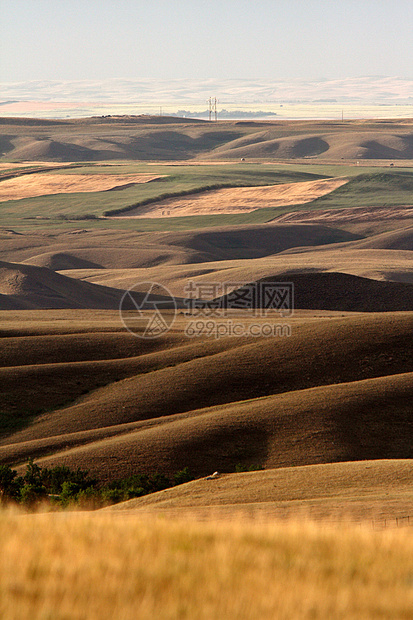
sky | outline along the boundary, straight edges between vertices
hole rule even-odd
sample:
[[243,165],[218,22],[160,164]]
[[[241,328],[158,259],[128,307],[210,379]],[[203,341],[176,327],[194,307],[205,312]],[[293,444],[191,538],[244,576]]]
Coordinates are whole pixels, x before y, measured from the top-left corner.
[[175,79],[213,79],[313,80],[382,75],[413,78],[413,0],[220,0],[53,0],[0,0],[0,82],[18,82],[32,80],[99,80],[117,78],[170,80]]

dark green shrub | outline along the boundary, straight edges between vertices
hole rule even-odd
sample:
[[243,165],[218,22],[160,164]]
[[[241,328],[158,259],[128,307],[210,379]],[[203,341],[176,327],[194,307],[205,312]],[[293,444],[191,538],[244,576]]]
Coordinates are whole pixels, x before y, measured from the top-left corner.
[[17,479],[17,472],[6,465],[2,465],[0,468],[0,502],[10,501],[18,498],[19,494],[20,485],[19,484],[19,479]]
[[172,482],[163,474],[156,473],[152,475],[142,474],[134,474],[128,477],[113,482],[106,486],[99,486],[99,481],[89,477],[88,471],[79,469],[73,470],[65,466],[58,466],[52,469],[43,468],[34,463],[33,459],[29,459],[24,476],[18,477],[16,471],[7,466],[0,466],[0,502],[9,501],[19,502],[27,508],[32,509],[41,503],[47,501],[52,505],[64,507],[72,507],[77,506],[84,509],[93,509],[163,490],[172,486],[184,483],[194,479],[187,467],[175,473]]
[[131,497],[128,492],[121,489],[109,489],[107,488],[102,490],[101,494],[102,502],[108,505],[115,504],[130,499]]
[[77,494],[76,499],[76,505],[83,510],[95,510],[101,508],[104,504],[101,491],[92,487],[87,488],[82,490]]
[[47,487],[50,493],[55,494],[61,494],[64,482],[70,482],[78,486],[78,492],[87,488],[97,486],[97,479],[91,479],[88,472],[79,468],[76,470],[72,470],[66,466],[58,466],[52,469],[43,468],[42,472],[42,481]]
[[35,484],[25,483],[20,490],[20,501],[25,507],[29,508],[33,508],[44,500],[47,496],[46,490],[44,486]]
[[178,485],[186,483],[190,481],[194,480],[194,478],[190,472],[189,468],[185,466],[185,468],[179,471],[175,472],[174,477],[173,475],[175,485]]
[[33,486],[37,486],[42,487],[43,485],[43,478],[44,472],[38,465],[34,463],[33,459],[30,458],[26,467],[26,472],[23,479],[26,484]]
[[263,467],[260,465],[252,465],[248,466],[241,464],[243,463],[238,463],[235,468],[235,472],[238,473],[248,472],[257,471],[263,470]]

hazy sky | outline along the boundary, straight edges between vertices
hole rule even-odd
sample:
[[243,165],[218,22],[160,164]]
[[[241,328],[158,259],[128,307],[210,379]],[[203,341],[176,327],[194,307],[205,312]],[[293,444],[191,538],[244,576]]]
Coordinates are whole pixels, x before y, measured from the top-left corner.
[[112,78],[204,78],[310,79],[356,77],[370,75],[386,75],[413,78],[413,0],[221,0],[25,0],[0,0],[0,81],[99,79]]

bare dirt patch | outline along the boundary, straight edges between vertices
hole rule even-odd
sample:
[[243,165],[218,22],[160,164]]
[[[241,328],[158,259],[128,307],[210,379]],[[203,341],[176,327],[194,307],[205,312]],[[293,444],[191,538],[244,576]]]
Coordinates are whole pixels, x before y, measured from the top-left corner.
[[309,202],[334,190],[348,182],[346,178],[335,178],[333,179],[321,180],[282,184],[271,186],[222,189],[184,197],[168,199],[161,202],[140,207],[135,211],[131,211],[127,217],[159,218],[164,216],[175,217],[194,215],[224,214],[235,213],[247,213],[262,208],[285,206]]
[[30,174],[25,176],[2,181],[0,184],[0,201],[21,199],[50,194],[105,191],[141,183],[145,183],[159,178],[159,175],[141,174],[120,175],[90,174],[85,175],[79,174]]

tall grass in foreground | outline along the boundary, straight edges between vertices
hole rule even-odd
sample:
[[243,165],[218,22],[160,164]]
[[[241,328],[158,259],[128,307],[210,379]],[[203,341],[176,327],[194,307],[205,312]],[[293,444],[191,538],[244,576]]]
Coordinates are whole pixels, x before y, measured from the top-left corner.
[[411,618],[413,607],[413,532],[409,529],[374,531],[366,527],[346,526],[342,528],[305,523],[278,523],[260,524],[242,520],[232,522],[181,520],[97,513],[71,513],[24,515],[2,512],[0,516],[0,615],[1,619],[123,619],[264,619]]

